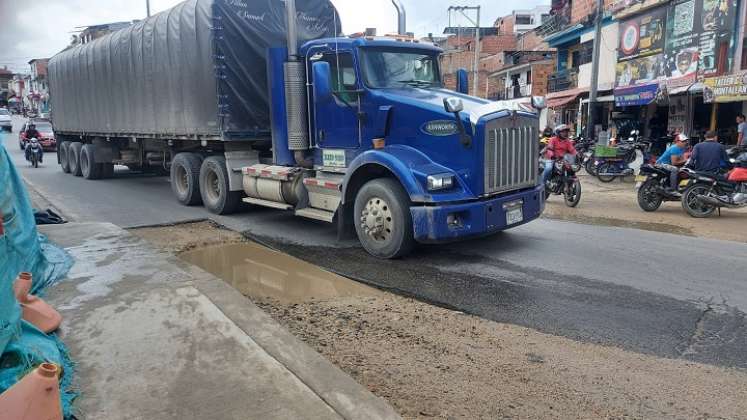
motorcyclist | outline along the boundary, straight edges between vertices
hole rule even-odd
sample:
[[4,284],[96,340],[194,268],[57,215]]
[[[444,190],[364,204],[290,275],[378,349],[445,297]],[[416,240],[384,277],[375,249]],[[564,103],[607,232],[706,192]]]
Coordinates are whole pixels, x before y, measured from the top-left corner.
[[730,161],[723,146],[717,142],[717,133],[712,130],[707,132],[705,136],[706,141],[697,144],[693,149],[690,162],[690,166],[696,171],[709,172],[717,172]]
[[674,143],[657,159],[656,164],[666,169],[670,172],[670,189],[674,194],[677,190],[678,184],[678,175],[680,168],[686,161],[685,155],[688,145],[688,137],[684,134],[678,134],[675,138]]
[[545,149],[545,165],[542,177],[543,185],[550,177],[553,170],[555,160],[563,159],[566,154],[570,154],[574,156],[578,153],[569,137],[570,133],[570,127],[564,124],[560,124],[555,129],[555,135],[549,141],[548,145]]
[[[29,123],[25,132],[24,131],[26,141],[31,142],[31,139],[35,139],[40,140],[40,134],[36,128],[35,124],[32,122]],[[30,161],[31,148],[26,146],[25,151],[25,158]],[[40,154],[39,162],[42,162],[43,158],[43,150],[40,144],[39,150]]]

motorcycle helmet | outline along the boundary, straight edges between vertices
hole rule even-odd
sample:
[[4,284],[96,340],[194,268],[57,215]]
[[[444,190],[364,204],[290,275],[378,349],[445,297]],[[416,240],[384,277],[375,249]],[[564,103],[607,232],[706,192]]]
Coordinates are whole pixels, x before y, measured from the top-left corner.
[[561,125],[556,126],[554,131],[555,135],[559,135],[562,131],[569,131],[570,134],[570,128],[568,125],[564,124],[559,124]]

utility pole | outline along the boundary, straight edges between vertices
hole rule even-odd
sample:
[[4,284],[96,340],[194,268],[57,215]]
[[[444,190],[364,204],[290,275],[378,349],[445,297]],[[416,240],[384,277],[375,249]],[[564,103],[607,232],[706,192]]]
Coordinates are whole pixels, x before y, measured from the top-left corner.
[[595,23],[595,34],[593,44],[592,70],[590,84],[590,92],[588,106],[587,129],[587,138],[592,139],[594,136],[594,127],[595,123],[594,118],[594,112],[596,107],[598,86],[599,72],[599,64],[601,48],[601,35],[603,15],[603,0],[597,0],[597,9]]
[[146,0],[146,7],[147,17],[149,17],[151,16],[150,9],[150,0]]
[[[448,9],[450,26],[451,24],[451,11],[457,11],[463,15],[475,28],[475,52],[473,70],[473,95],[478,97],[479,67],[479,61],[481,45],[480,42],[480,12],[481,6],[450,6]],[[476,11],[476,20],[473,19],[464,12],[467,10],[472,10]]]

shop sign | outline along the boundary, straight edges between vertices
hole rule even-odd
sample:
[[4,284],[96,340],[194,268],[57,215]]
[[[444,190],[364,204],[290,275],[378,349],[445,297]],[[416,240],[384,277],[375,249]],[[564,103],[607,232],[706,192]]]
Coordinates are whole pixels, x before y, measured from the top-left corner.
[[621,23],[619,27],[619,34],[620,44],[618,50],[618,61],[623,61],[660,53],[663,52],[667,7],[661,7],[646,13],[629,19]]
[[667,77],[674,79],[688,79],[698,75],[707,77],[715,76],[726,63],[721,63],[726,57],[720,56],[719,52],[722,47],[728,47],[734,28],[737,0],[679,0],[671,3],[668,9],[665,54],[665,67]]
[[652,83],[650,84],[614,89],[615,105],[619,107],[626,106],[635,106],[646,105],[655,100],[659,89],[659,83]]
[[615,87],[626,87],[650,83],[656,81],[664,75],[664,66],[663,53],[625,61],[619,61],[616,65],[616,78]]
[[668,125],[668,131],[675,131],[681,133],[685,133],[687,129],[688,117],[688,104],[689,98],[684,95],[674,96],[669,98]]
[[715,102],[735,102],[747,100],[747,73],[710,78],[702,80],[705,86],[703,92],[704,102],[708,103]]

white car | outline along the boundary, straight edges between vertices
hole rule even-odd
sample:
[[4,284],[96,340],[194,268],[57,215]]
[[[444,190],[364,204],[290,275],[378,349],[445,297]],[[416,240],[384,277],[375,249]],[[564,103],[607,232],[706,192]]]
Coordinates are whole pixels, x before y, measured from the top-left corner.
[[4,108],[0,108],[0,128],[1,128],[10,132],[12,132],[12,120],[10,112],[6,109]]

